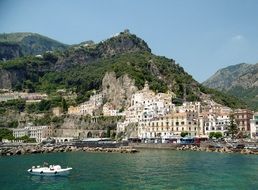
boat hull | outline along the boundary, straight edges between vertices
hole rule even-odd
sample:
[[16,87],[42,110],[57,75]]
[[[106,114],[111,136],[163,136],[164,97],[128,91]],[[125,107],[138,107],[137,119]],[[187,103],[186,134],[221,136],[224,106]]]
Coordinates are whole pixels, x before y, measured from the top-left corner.
[[72,168],[68,168],[64,169],[56,170],[51,171],[51,170],[36,168],[38,169],[29,169],[27,170],[29,174],[30,173],[31,175],[46,176],[65,176],[69,174],[71,172],[69,171],[73,169]]

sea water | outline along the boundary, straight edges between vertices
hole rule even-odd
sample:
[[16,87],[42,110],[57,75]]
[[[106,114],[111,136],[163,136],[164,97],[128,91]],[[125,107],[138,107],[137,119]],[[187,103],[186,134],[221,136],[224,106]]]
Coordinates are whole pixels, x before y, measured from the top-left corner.
[[[164,150],[140,150],[140,152],[135,154],[107,153],[74,152],[25,155],[5,157],[0,157],[0,190],[22,189],[31,190],[56,189],[72,190],[81,189],[99,189],[104,190],[108,189],[112,190],[119,189],[176,189],[180,190],[209,189],[258,189],[258,156],[254,155],[228,154],[200,152]],[[33,165],[39,165],[45,162],[52,164],[59,164],[63,167],[68,166],[74,168],[67,177],[60,177],[32,176],[26,171]]]

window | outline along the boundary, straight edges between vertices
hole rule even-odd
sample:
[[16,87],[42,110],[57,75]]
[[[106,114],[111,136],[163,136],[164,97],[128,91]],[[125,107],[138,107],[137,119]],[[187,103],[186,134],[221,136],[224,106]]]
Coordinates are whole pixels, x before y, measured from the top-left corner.
[[176,122],[176,126],[180,125],[179,124],[179,122]]

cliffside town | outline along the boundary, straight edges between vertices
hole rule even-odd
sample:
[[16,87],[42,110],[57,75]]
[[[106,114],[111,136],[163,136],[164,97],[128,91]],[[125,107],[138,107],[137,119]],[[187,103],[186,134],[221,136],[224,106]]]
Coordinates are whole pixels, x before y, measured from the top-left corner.
[[108,137],[112,136],[117,139],[138,139],[144,142],[150,142],[160,140],[160,142],[179,142],[179,139],[182,138],[182,134],[192,137],[208,138],[213,133],[220,133],[222,137],[226,137],[229,132],[230,118],[233,116],[238,129],[237,136],[255,138],[258,133],[258,112],[254,113],[247,109],[237,109],[233,110],[228,107],[219,104],[207,98],[201,102],[184,102],[180,105],[176,105],[172,102],[176,97],[173,92],[161,93],[155,93],[150,89],[147,81],[143,89],[135,91],[122,109],[117,108],[121,105],[103,101],[107,98],[103,92],[96,93],[89,98],[89,100],[77,106],[70,106],[66,114],[62,112],[62,110],[57,108],[53,109],[53,113],[58,117],[66,116],[64,123],[60,127],[52,125],[40,126],[35,126],[31,124],[21,128],[12,129],[14,137],[18,138],[26,135],[31,138],[35,138],[38,143],[50,138],[54,139],[58,142],[62,142],[71,141],[75,139],[81,139],[95,137],[107,137],[107,129],[98,128],[93,124],[104,118],[113,118],[111,124],[113,125],[112,132]]
[[0,129],[12,129],[14,137],[8,138],[15,141],[27,141],[27,137],[39,142],[49,138],[54,139],[58,142],[70,141],[74,139],[79,139],[95,137],[110,137],[117,140],[128,139],[138,139],[144,141],[176,141],[184,136],[193,137],[227,136],[229,132],[229,125],[233,123],[231,117],[238,128],[237,136],[254,138],[256,136],[257,114],[249,110],[240,108],[246,108],[246,104],[235,97],[207,88],[196,81],[174,60],[152,54],[151,50],[145,41],[133,34],[128,29],[120,33],[98,43],[84,43],[67,46],[37,35],[27,34],[14,34],[2,36],[5,41],[16,40],[31,46],[20,39],[28,39],[33,42],[43,44],[40,52],[31,52],[24,49],[25,54],[9,56],[5,51],[3,59],[0,63],[0,119]]

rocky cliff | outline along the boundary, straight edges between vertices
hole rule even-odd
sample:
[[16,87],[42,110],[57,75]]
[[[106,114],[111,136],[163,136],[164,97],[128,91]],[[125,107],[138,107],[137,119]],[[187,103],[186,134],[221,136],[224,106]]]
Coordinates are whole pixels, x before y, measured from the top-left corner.
[[113,105],[114,105],[116,109],[121,109],[125,107],[126,106],[130,105],[130,100],[132,96],[132,94],[136,92],[138,90],[135,84],[134,80],[132,80],[127,74],[120,76],[122,77],[116,78],[115,72],[107,72],[104,77],[102,81],[102,92],[107,102],[109,102]]

